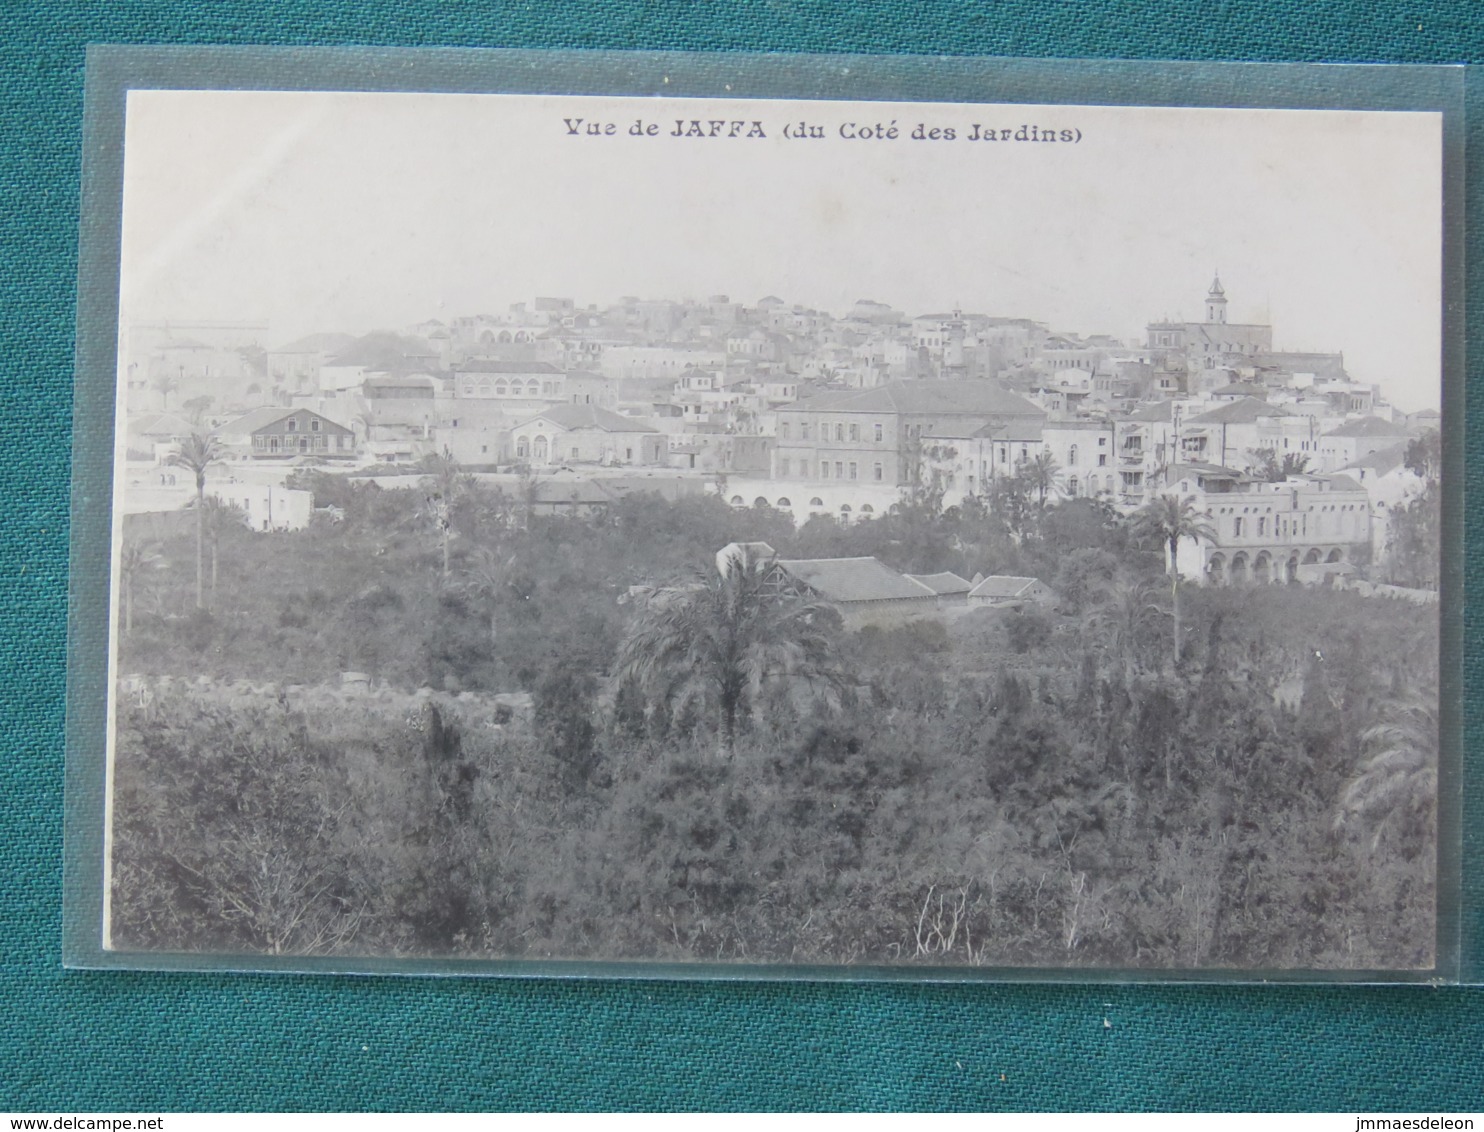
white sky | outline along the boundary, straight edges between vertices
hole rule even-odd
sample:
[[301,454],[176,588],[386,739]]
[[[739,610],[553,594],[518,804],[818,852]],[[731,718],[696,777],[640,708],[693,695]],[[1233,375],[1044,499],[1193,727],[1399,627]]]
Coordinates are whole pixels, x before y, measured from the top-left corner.
[[[1438,405],[1441,331],[1441,118],[1437,114],[641,99],[465,95],[132,91],[128,100],[121,321],[267,319],[272,346],[314,331],[399,328],[427,318],[503,312],[509,303],[547,294],[605,305],[628,293],[650,298],[701,298],[721,292],[749,304],[768,294],[840,314],[864,297],[916,314],[951,309],[1034,318],[1061,330],[1135,338],[1152,318],[1199,319],[1212,272],[1219,267],[1234,321],[1272,321],[1278,348],[1344,351],[1348,369],[1408,410]],[[669,139],[675,118],[762,120],[767,140]],[[1004,128],[1029,123],[1083,131],[1080,144],[963,141],[974,122]],[[842,140],[838,125],[897,121],[897,141]],[[563,117],[617,122],[615,137],[568,136]],[[918,121],[959,131],[955,142],[912,141],[907,135]],[[781,127],[804,119],[827,127],[825,140],[786,140]],[[625,132],[638,116],[660,124],[660,137],[633,138]]]

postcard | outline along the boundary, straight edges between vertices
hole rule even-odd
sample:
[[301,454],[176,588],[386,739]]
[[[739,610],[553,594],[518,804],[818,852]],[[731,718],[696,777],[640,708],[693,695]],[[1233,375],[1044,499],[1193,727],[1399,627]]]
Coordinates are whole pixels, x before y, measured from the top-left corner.
[[96,940],[99,953],[143,965],[171,955],[212,967],[456,963],[519,972],[528,963],[906,976],[1011,972],[1435,974],[1451,881],[1440,845],[1444,447],[1449,166],[1445,109],[1077,102],[943,98],[293,88],[133,88],[125,94],[117,224],[106,707]]

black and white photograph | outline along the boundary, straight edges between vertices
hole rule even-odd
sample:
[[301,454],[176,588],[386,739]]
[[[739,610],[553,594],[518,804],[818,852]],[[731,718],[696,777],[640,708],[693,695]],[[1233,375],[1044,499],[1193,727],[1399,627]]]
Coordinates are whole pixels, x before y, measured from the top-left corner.
[[117,953],[216,957],[227,968],[263,957],[721,965],[736,968],[1325,972],[1428,971],[1437,963],[1445,159],[1441,112],[262,90],[132,90],[126,104],[119,262],[102,948]]

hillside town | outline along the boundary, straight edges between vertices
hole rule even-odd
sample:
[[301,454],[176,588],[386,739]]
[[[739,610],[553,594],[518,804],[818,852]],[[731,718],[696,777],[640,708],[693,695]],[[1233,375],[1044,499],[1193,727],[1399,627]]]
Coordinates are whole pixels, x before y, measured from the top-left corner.
[[1192,500],[1209,529],[1179,548],[1181,575],[1207,583],[1333,582],[1387,557],[1390,514],[1420,494],[1425,480],[1406,458],[1409,444],[1440,426],[1436,408],[1407,413],[1347,372],[1343,354],[1285,351],[1267,324],[1230,321],[1227,291],[1217,276],[1202,299],[1200,319],[1153,318],[1137,340],[1056,330],[1035,320],[961,311],[911,314],[868,299],[836,315],[767,296],[750,305],[721,294],[701,302],[627,297],[606,309],[565,298],[537,298],[496,315],[471,315],[355,336],[329,331],[281,342],[260,323],[156,323],[127,326],[119,358],[126,410],[125,513],[171,512],[191,504],[197,485],[174,457],[192,434],[212,433],[223,456],[207,470],[207,493],[236,508],[253,531],[295,529],[309,525],[314,499],[289,482],[305,466],[373,480],[384,487],[413,486],[426,460],[442,456],[491,484],[518,484],[546,510],[591,512],[636,489],[675,497],[716,491],[734,507],[771,506],[801,525],[818,515],[851,525],[925,494],[943,509],[989,493],[996,483],[1032,470],[1043,501],[1087,497],[1129,514],[1165,493]]

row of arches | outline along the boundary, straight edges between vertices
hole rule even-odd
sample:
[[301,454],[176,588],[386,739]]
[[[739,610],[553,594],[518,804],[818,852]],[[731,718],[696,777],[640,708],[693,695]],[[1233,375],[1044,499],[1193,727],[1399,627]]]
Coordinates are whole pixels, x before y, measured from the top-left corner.
[[1254,553],[1239,551],[1229,556],[1220,552],[1212,554],[1206,565],[1206,582],[1213,585],[1226,585],[1267,584],[1297,582],[1299,565],[1314,565],[1322,563],[1340,563],[1345,559],[1341,548],[1330,549],[1327,553],[1319,548],[1312,548],[1304,552],[1297,550],[1275,553],[1265,550]]
[[538,435],[532,440],[524,436],[517,437],[515,448],[515,455],[518,460],[533,459],[537,461],[547,461],[550,450],[548,439],[543,435]]
[[523,343],[533,341],[536,335],[525,330],[517,330],[513,332],[508,330],[503,330],[497,333],[490,330],[485,330],[479,335],[479,340],[482,345],[487,346],[498,344]]
[[[839,505],[838,514],[845,522],[854,517],[867,517],[876,515],[876,508],[870,503],[862,504],[857,510],[847,503]],[[789,497],[781,496],[774,502],[763,496],[757,496],[751,504],[758,507],[775,507],[780,510],[792,511],[794,505]],[[827,512],[826,506],[821,498],[817,496],[809,500],[807,506],[810,513]],[[747,506],[747,502],[742,495],[733,495],[729,501],[733,506]]]

